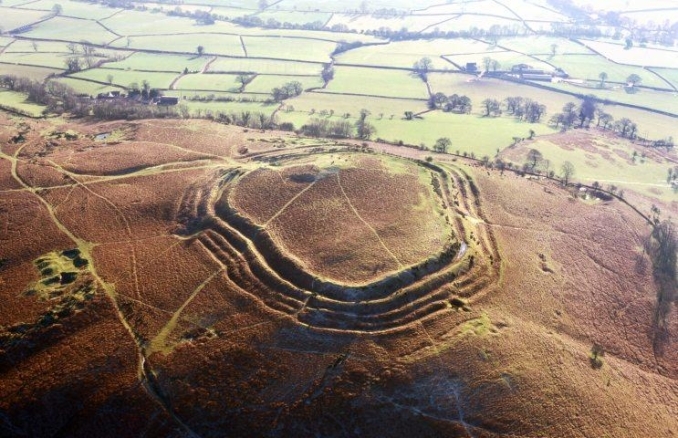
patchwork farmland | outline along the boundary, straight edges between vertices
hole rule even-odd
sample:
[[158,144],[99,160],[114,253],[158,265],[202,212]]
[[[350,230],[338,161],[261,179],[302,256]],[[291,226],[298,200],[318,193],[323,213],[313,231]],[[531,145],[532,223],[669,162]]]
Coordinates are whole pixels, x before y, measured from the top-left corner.
[[179,3],[59,0],[2,0],[0,12],[0,437],[96,436],[239,437],[249,436],[586,437],[675,436],[678,432],[678,356],[672,342],[678,332],[675,217],[678,212],[678,157],[674,146],[678,114],[678,6],[671,0],[654,0],[631,8],[622,2],[527,0],[419,1],[189,0]]

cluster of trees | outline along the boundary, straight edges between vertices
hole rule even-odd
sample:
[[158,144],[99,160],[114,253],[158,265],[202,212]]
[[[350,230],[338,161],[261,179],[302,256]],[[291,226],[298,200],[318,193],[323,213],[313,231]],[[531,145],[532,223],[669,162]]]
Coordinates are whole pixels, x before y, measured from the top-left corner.
[[271,129],[277,126],[275,118],[265,113],[256,111],[254,112],[245,110],[237,112],[235,111],[225,112],[219,111],[213,112],[208,110],[204,111],[196,110],[196,116],[200,118],[204,117],[221,123],[257,129]]
[[448,149],[450,148],[452,144],[451,140],[447,137],[441,137],[436,140],[436,142],[433,147],[433,150],[437,152],[443,153],[447,153]]
[[501,65],[497,60],[490,57],[485,57],[482,59],[482,63],[484,67],[486,72],[489,72],[491,68],[494,72],[500,69]]
[[529,98],[525,98],[518,96],[513,97],[509,97],[505,99],[506,111],[517,118],[522,121],[526,121],[530,123],[535,123],[539,122],[546,111],[546,106],[536,101]]
[[273,18],[266,20],[261,19],[258,15],[247,15],[234,18],[230,21],[248,27],[260,27],[274,29],[290,29],[313,30],[321,30],[325,29],[324,22],[320,21],[309,22],[300,24],[301,23],[281,22]]
[[313,118],[301,127],[300,132],[306,135],[315,137],[356,138],[366,140],[370,139],[376,132],[375,127],[366,120],[370,113],[367,109],[362,109],[356,122],[352,123],[345,119],[333,121],[323,118]]
[[[550,160],[546,159],[538,149],[530,149],[526,157],[526,160],[522,167],[522,171],[537,174],[544,174],[551,178],[555,178],[557,170],[551,168],[551,164]],[[561,165],[558,175],[563,186],[566,186],[570,184],[571,180],[575,173],[575,167],[570,161],[564,161]]]
[[557,128],[567,129],[577,126],[581,128],[589,128],[594,119],[597,119],[596,127],[601,127],[605,130],[611,130],[623,138],[634,139],[637,137],[638,128],[636,123],[628,118],[622,118],[615,121],[611,115],[599,108],[598,103],[595,96],[585,96],[579,105],[573,102],[566,103],[561,112],[552,116],[549,122]]
[[[84,68],[92,68],[96,66],[99,57],[104,57],[105,55],[96,53],[96,49],[89,41],[83,41],[79,44],[72,42],[67,44],[67,47],[72,56],[71,56],[64,61],[66,68],[69,73],[77,72]],[[80,54],[83,56],[75,56]]]
[[447,97],[444,93],[438,92],[429,96],[428,105],[429,109],[441,109],[446,112],[452,112],[460,114],[469,114],[472,109],[472,102],[469,96],[453,94]]
[[283,86],[273,88],[271,92],[273,101],[280,102],[286,99],[297,96],[301,94],[303,90],[303,85],[298,81],[293,81],[285,83]]
[[332,121],[328,119],[315,117],[311,119],[301,127],[301,132],[305,135],[313,137],[324,137],[347,138],[353,137],[355,133],[355,125],[347,120],[343,119]]
[[129,84],[128,89],[128,99],[140,99],[144,101],[149,101],[156,98],[160,97],[163,93],[158,89],[152,88],[147,80],[143,80],[141,86],[136,82]]
[[77,106],[71,111],[74,115],[82,117],[89,116],[102,120],[129,120],[153,118],[187,118],[189,114],[188,108],[184,105],[158,107],[160,106],[142,104],[138,102],[130,101],[109,101],[93,103],[87,103],[82,99]]
[[335,74],[334,68],[332,63],[327,63],[323,65],[323,69],[321,73],[321,77],[325,85],[327,85],[334,77],[334,72]]
[[428,74],[433,68],[433,64],[431,59],[427,57],[424,57],[417,61],[413,64],[412,73],[415,76],[420,78],[424,83],[428,82]]
[[27,100],[34,103],[47,106],[47,111],[57,113],[61,113],[67,111],[71,111],[76,108],[79,100],[75,91],[70,87],[64,84],[53,81],[49,81],[45,84],[41,82],[12,75],[0,75],[0,87],[27,94]]

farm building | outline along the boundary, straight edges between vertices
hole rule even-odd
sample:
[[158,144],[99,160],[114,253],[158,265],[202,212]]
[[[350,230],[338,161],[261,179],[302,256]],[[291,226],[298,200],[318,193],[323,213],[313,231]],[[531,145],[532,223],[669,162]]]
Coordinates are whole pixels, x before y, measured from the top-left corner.
[[171,106],[176,105],[180,102],[178,97],[160,97],[157,102],[157,105],[166,106]]

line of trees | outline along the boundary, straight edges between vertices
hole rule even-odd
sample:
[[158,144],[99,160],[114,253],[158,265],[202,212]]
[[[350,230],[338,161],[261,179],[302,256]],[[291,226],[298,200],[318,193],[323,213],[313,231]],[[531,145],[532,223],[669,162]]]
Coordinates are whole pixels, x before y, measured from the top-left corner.
[[508,97],[505,100],[506,111],[517,118],[522,121],[526,121],[530,123],[536,123],[540,121],[542,117],[546,112],[546,106],[536,101],[529,98],[525,98],[518,96]]
[[[633,140],[637,138],[638,128],[637,124],[628,118],[621,118],[617,120],[600,108],[595,97],[590,95],[583,98],[582,102],[578,105],[573,102],[569,102],[564,105],[561,112],[552,116],[549,122],[553,126],[564,130],[575,127],[584,128],[589,128],[593,121],[597,119],[596,127],[600,127],[606,130],[610,130],[621,137]],[[661,146],[666,146],[666,140],[661,140]]]
[[460,114],[470,114],[472,109],[472,101],[468,96],[464,95],[453,94],[447,97],[444,93],[438,92],[429,96],[428,105],[429,109],[441,109],[445,112],[452,112]]
[[376,128],[366,120],[370,114],[369,110],[361,109],[357,122],[353,123],[345,119],[335,120],[334,121],[324,118],[320,118],[316,117],[311,119],[305,124],[301,128],[299,132],[312,137],[356,138],[365,140],[369,140],[372,136],[376,134]]
[[646,248],[652,261],[654,278],[657,286],[657,299],[654,310],[652,323],[653,333],[653,344],[656,355],[663,353],[663,348],[668,338],[668,317],[672,304],[677,302],[678,296],[678,281],[676,265],[677,261],[678,239],[673,223],[669,220],[659,221],[659,208],[653,206],[654,220],[654,226],[650,238],[646,244]]

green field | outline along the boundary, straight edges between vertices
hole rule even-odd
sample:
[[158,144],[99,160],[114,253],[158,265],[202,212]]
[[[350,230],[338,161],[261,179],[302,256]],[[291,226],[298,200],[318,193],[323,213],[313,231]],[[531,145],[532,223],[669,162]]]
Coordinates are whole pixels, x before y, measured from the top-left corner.
[[228,74],[191,74],[182,76],[180,80],[175,84],[176,89],[185,90],[221,91],[236,92],[240,89],[240,84],[236,82],[236,75]]
[[0,6],[0,27],[7,32],[20,27],[32,24],[44,18],[47,14],[43,11],[31,11],[14,9]]
[[[295,8],[301,11],[306,10],[310,10],[326,12],[341,12],[359,10],[362,4],[362,0],[328,0],[321,2],[309,0],[282,0],[276,5],[283,9],[291,10]],[[401,10],[421,9],[439,3],[435,0],[421,0],[414,3],[407,0],[371,0],[368,7],[372,10],[387,8],[393,8]],[[245,4],[251,6],[252,2],[227,0],[229,5]]]
[[674,50],[668,50],[665,48],[657,48],[633,47],[627,50],[623,42],[610,42],[587,40],[582,39],[581,42],[610,60],[617,63],[646,67],[678,68],[678,58]]
[[353,94],[401,98],[428,99],[427,86],[418,78],[405,71],[342,66],[336,68],[334,78],[324,91],[328,93]]
[[76,73],[70,76],[74,78],[87,79],[107,83],[109,74],[113,76],[112,85],[117,85],[123,87],[127,87],[133,83],[141,85],[144,80],[149,81],[151,88],[167,89],[178,74],[170,73],[146,72],[119,70],[115,70],[103,68],[97,68]]
[[226,58],[220,57],[210,64],[208,71],[213,72],[255,72],[265,74],[294,75],[319,75],[322,69],[322,64],[318,63],[316,64],[312,63],[276,60],[274,63],[268,60],[244,58]]
[[268,75],[258,75],[252,82],[247,85],[246,91],[252,93],[270,93],[273,88],[280,87],[286,83],[294,81],[297,81],[301,83],[304,89],[322,87],[323,83],[319,76],[290,76]]
[[248,111],[252,113],[263,113],[270,116],[277,107],[277,105],[267,105],[257,102],[201,102],[184,100],[180,103],[187,106],[192,115],[197,115],[197,111],[202,111],[204,116],[206,111],[215,114],[218,112],[226,113]]
[[464,14],[465,15],[454,16],[450,19],[434,26],[442,32],[457,31],[455,32],[468,31],[479,28],[479,24],[486,29],[492,26],[502,26],[512,28],[523,29],[524,25],[521,21],[515,18],[505,18],[493,16],[483,16]]
[[500,63],[498,70],[510,70],[512,66],[520,64],[527,64],[534,68],[549,72],[554,70],[553,66],[548,63],[516,52],[508,51],[494,52],[485,54],[459,55],[446,55],[449,60],[463,67],[468,63],[475,62],[480,70],[484,70],[483,59],[487,57]]
[[189,33],[212,32],[226,32],[235,28],[229,23],[220,22],[215,26],[202,26],[197,24],[192,20],[180,17],[172,17],[160,12],[154,12],[126,10],[101,21],[105,25],[117,33],[125,36],[148,35],[173,35]]
[[511,50],[531,55],[552,55],[552,45],[556,43],[556,54],[590,54],[594,52],[582,45],[564,38],[551,37],[547,36],[537,36],[528,38],[501,38],[498,43],[498,46]]
[[280,11],[268,10],[256,15],[265,22],[271,20],[275,20],[281,23],[303,24],[316,22],[325,23],[329,20],[332,14],[328,13],[314,12],[307,12],[301,11],[297,12],[293,11]]
[[[551,169],[558,172],[563,162],[568,161],[574,165],[576,170],[575,177],[578,181],[589,184],[597,181],[604,187],[614,184],[618,187],[635,191],[652,197],[657,196],[657,189],[670,197],[667,199],[676,199],[666,183],[666,176],[668,169],[674,167],[673,163],[665,162],[659,162],[650,159],[642,160],[638,158],[634,164],[629,163],[628,159],[632,156],[634,149],[624,142],[613,142],[599,146],[600,149],[610,155],[603,156],[599,151],[595,152],[578,148],[563,148],[549,141],[545,138],[530,144],[530,148],[538,149],[545,158],[551,162]],[[618,153],[628,157],[627,159],[620,157]]]
[[58,78],[54,80],[61,83],[62,83],[71,87],[81,93],[85,93],[91,96],[96,96],[97,94],[106,92],[111,91],[120,90],[123,88],[109,85],[103,85],[96,83],[88,81],[78,79],[70,77],[66,77],[64,78]]
[[188,55],[177,55],[155,54],[138,52],[120,61],[107,63],[106,68],[116,69],[173,72],[182,73],[186,67],[190,71],[201,71],[211,58],[206,56]]
[[639,67],[617,64],[606,59],[598,55],[557,55],[553,57],[549,56],[540,56],[541,59],[547,60],[552,64],[563,69],[573,78],[582,79],[592,81],[599,81],[599,74],[605,71],[608,75],[607,81],[614,82],[625,83],[628,76],[635,74],[639,75],[642,79],[641,85],[662,88],[669,88],[666,83],[651,73]]
[[327,41],[322,41],[311,39],[244,36],[242,36],[246,48],[248,57],[253,57],[282,59],[317,62],[331,62],[330,55],[336,47],[336,43]]
[[652,68],[651,70],[657,73],[670,82],[674,88],[678,89],[678,69],[662,69]]
[[148,8],[148,10],[154,11],[157,10],[161,10],[164,12],[176,11],[179,10],[183,12],[194,12],[198,11],[211,12],[216,13],[215,8],[205,5],[197,5],[175,4],[169,3],[165,4],[161,3],[144,2],[144,6]]
[[50,67],[56,69],[65,69],[67,60],[72,57],[70,55],[63,53],[15,53],[7,52],[0,55],[0,62],[5,63],[10,63],[27,65],[32,66]]
[[[70,53],[70,52],[67,46],[68,43],[62,42],[40,41],[35,42],[39,52],[46,53]],[[35,52],[35,48],[33,46],[33,41],[27,40],[13,40],[14,42],[6,48],[5,53],[15,53],[20,52],[31,53]]]
[[53,74],[61,73],[63,69],[60,70],[43,67],[26,66],[11,64],[0,64],[0,74],[13,75],[41,81]]
[[50,12],[53,6],[58,3],[62,8],[61,16],[63,16],[96,20],[102,19],[112,15],[121,10],[101,5],[78,1],[70,0],[58,0],[58,2],[51,0],[39,0],[32,2],[26,2],[21,8],[40,10],[46,13]]
[[[34,38],[77,42],[86,41],[103,46],[119,37],[110,32],[98,23],[93,21],[88,20],[60,17],[55,17],[33,27],[30,31],[23,33],[22,36]],[[77,34],[74,36],[74,29],[77,29]]]
[[36,117],[41,116],[46,107],[29,102],[26,101],[26,95],[17,92],[0,89],[0,107],[17,110],[28,115]]
[[516,19],[517,17],[499,3],[491,0],[478,0],[471,2],[439,2],[421,11],[421,13],[440,15],[465,15],[469,13],[479,14],[483,14],[478,20],[485,20],[485,14],[497,17]]
[[476,114],[466,115],[460,115],[435,111],[423,115],[423,120],[406,121],[386,118],[380,120],[373,118],[369,119],[377,129],[376,136],[389,141],[402,141],[409,144],[418,145],[422,143],[431,148],[439,137],[448,137],[452,140],[451,153],[456,151],[472,153],[479,158],[486,155],[492,157],[496,154],[497,149],[503,149],[511,144],[513,137],[528,137],[530,128],[539,135],[553,133],[552,129],[542,124],[531,124],[519,122],[510,117],[490,118],[481,117]]
[[[548,113],[553,114],[561,111],[562,107],[569,102],[578,102],[577,98],[565,94],[516,83],[508,86],[506,82],[498,79],[484,78],[477,80],[474,76],[458,74],[431,73],[428,78],[433,93],[441,92],[448,96],[453,94],[466,95],[472,100],[474,111],[481,111],[481,102],[489,97],[502,101],[508,97],[519,96],[532,99],[546,105]],[[548,120],[548,115],[543,118],[544,123]]]
[[404,28],[410,31],[417,32],[421,32],[429,28],[438,27],[440,23],[448,19],[452,19],[454,15],[443,16],[439,15],[407,15],[403,16],[386,18],[369,15],[364,15],[356,16],[352,14],[338,15],[335,14],[328,24],[331,27],[335,25],[343,25],[351,29],[362,33],[374,29],[386,28],[394,30],[398,30]]
[[0,47],[5,47],[15,41],[13,38],[9,37],[0,36]]
[[488,44],[474,40],[464,39],[455,39],[449,40],[435,39],[433,40],[403,41],[386,44],[365,46],[338,55],[337,59],[338,63],[365,65],[373,65],[406,68],[412,68],[414,63],[424,57],[432,58],[434,69],[442,69],[457,70],[453,65],[439,58],[441,55],[452,54],[483,53],[493,50]]
[[678,94],[674,92],[663,92],[644,89],[640,89],[635,93],[628,93],[624,87],[618,86],[613,89],[600,89],[593,85],[587,87],[583,86],[577,86],[564,83],[543,83],[541,84],[555,90],[562,90],[586,95],[591,94],[602,100],[607,99],[611,101],[626,103],[643,107],[656,109],[678,115]]
[[318,113],[324,110],[328,112],[333,111],[336,115],[350,114],[354,117],[358,116],[359,111],[364,108],[370,111],[376,119],[381,114],[386,118],[402,119],[404,111],[422,112],[427,109],[425,100],[392,99],[366,96],[353,96],[315,92],[305,92],[296,98],[285,101],[285,106],[292,106],[295,110],[284,117],[295,117],[297,122],[306,122],[311,112]]
[[221,35],[200,34],[191,36],[183,35],[143,36],[136,36],[128,38],[122,38],[113,43],[113,46],[133,49],[170,52],[179,53],[197,53],[197,46],[203,46],[205,54],[215,55],[244,56],[239,37],[231,35]]

